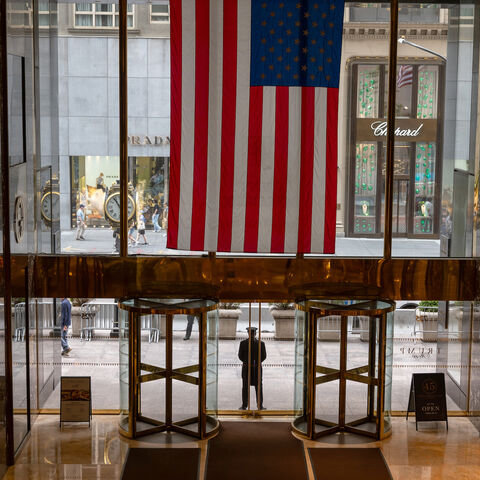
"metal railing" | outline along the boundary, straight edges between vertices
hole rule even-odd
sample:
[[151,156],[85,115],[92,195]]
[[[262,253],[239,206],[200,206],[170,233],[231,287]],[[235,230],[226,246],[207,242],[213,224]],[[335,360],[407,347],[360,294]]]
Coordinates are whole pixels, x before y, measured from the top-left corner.
[[[116,303],[102,303],[96,302],[94,303],[88,302],[81,305],[81,311],[80,338],[87,341],[91,341],[96,331],[115,331],[118,327],[118,308]],[[148,331],[149,343],[158,342],[162,335],[161,320],[162,315],[147,315],[141,317],[141,331]]]
[[[36,329],[36,319],[38,316],[38,328],[41,330],[50,329],[50,330],[54,328],[55,315],[54,314],[54,306],[53,302],[36,301],[30,303],[30,313],[29,317],[30,321],[30,329]],[[15,305],[13,309],[14,321],[14,333],[13,337],[14,341],[21,342],[25,340],[26,332],[26,325],[25,302],[20,302]]]

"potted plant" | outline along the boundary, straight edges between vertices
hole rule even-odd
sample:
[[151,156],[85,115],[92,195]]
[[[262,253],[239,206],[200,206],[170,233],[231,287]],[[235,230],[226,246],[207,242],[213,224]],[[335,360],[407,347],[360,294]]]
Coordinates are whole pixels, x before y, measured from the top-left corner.
[[317,335],[318,340],[329,341],[339,341],[341,336],[341,316],[337,315],[329,315],[331,316],[319,317],[317,320],[317,326],[318,330]]
[[[421,301],[415,311],[416,321],[422,323],[420,331],[422,341],[431,342],[436,342],[438,337],[438,301]],[[416,333],[416,328],[413,332]]]
[[218,316],[219,314],[219,326],[218,335],[220,339],[236,339],[237,324],[238,320],[242,313],[243,312],[239,309],[240,303],[231,303],[223,302],[219,304]]
[[272,303],[270,306],[270,312],[274,320],[275,326],[275,340],[290,340],[295,338],[295,307],[293,303]]

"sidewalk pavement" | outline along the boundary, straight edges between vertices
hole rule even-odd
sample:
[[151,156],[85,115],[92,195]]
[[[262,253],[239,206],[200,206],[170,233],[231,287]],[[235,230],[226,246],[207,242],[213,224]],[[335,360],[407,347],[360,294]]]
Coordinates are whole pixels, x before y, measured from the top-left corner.
[[[62,357],[62,375],[86,375],[92,377],[93,409],[120,409],[119,340],[97,335],[91,342],[76,338],[70,339],[71,352],[69,357]],[[393,410],[407,410],[411,373],[435,372],[437,344],[433,342],[424,342],[413,337],[413,326],[405,326],[396,331],[393,347],[393,370],[391,404]],[[264,404],[270,410],[294,410],[295,341],[274,341],[271,327],[265,323],[261,334],[266,346],[267,358],[263,365]],[[218,371],[218,409],[223,410],[237,410],[241,404],[241,363],[238,358],[239,341],[247,337],[243,323],[238,328],[236,340],[219,340]],[[190,341],[183,341],[186,322],[177,320],[174,325],[173,359],[175,367],[198,364],[198,334],[196,321]],[[187,418],[195,413],[197,406],[197,386],[175,381],[173,391],[176,419]],[[142,413],[159,419],[164,411],[164,380],[142,384]],[[338,381],[317,387],[317,414],[327,418],[334,416],[338,410]],[[352,419],[365,415],[367,392],[365,385],[349,382],[347,390],[347,415]],[[147,331],[142,336],[142,362],[160,366],[165,366],[165,340],[149,343]],[[368,342],[361,342],[358,334],[350,333],[348,337],[348,369],[367,364]],[[334,367],[339,363],[339,341],[318,341],[318,364]],[[50,396],[44,408],[59,408],[59,387]],[[256,407],[255,390],[251,387],[251,407]],[[448,410],[458,410],[457,406],[448,397]],[[217,388],[214,381],[209,388]]]
[[[110,254],[115,253],[113,233],[112,228],[88,228],[85,233],[85,240],[75,240],[75,230],[62,231],[61,236],[61,253],[76,255],[87,254]],[[368,257],[383,256],[383,239],[365,238],[349,238],[342,236],[336,236],[336,256]],[[392,255],[402,257],[438,257],[440,253],[440,241],[433,239],[420,239],[392,238]],[[146,230],[147,245],[129,246],[129,254],[136,255],[179,255],[200,254],[203,252],[193,252],[172,250],[166,248],[166,230],[156,233],[151,230]],[[234,254],[238,256],[242,254]]]

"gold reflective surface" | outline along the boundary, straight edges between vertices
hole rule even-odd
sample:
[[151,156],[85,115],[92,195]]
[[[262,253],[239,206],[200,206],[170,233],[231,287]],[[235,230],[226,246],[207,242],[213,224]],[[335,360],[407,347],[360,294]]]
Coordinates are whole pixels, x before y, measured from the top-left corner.
[[[477,276],[478,262],[473,259],[407,259],[397,258],[386,261],[378,258],[295,258],[253,257],[249,258],[197,257],[165,257],[61,256],[39,255],[33,257],[33,296],[40,297],[127,298],[140,297],[215,298],[250,301],[278,301],[312,297],[330,299],[340,298],[363,299],[388,298],[392,300],[478,300]],[[24,272],[28,256],[16,255],[12,257],[12,283],[13,295],[19,296],[24,290]]]

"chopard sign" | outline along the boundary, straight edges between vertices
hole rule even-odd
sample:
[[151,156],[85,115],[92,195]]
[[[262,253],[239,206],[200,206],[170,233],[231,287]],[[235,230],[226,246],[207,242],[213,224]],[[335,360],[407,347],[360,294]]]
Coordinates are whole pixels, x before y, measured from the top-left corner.
[[[422,122],[416,129],[412,130],[407,128],[408,129],[395,128],[395,136],[412,137],[417,137],[421,130],[424,125]],[[387,122],[376,121],[371,124],[371,128],[375,136],[387,136]]]
[[[396,141],[435,141],[437,134],[437,119],[404,119],[396,119],[394,132]],[[386,139],[387,131],[387,123],[385,119],[373,118],[368,119],[356,119],[356,141],[377,141]]]

